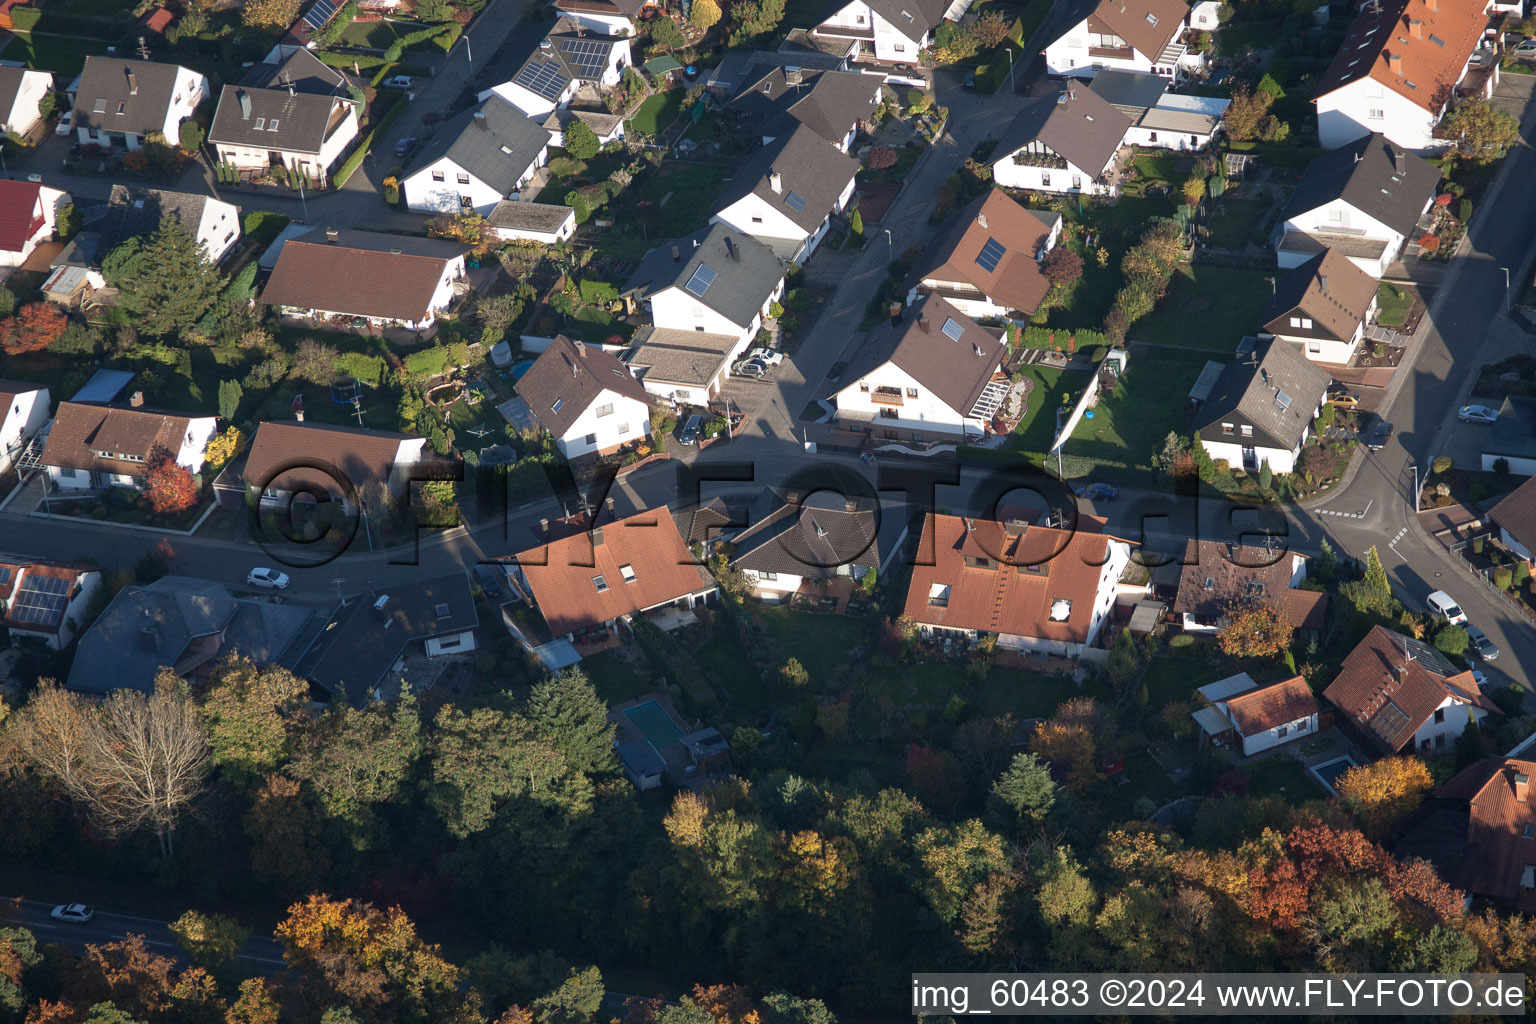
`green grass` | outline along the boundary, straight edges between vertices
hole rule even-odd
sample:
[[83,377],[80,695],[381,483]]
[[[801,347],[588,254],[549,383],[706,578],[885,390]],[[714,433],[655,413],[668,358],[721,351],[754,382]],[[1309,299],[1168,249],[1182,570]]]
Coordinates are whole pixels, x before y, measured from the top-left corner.
[[107,41],[32,33],[15,35],[3,51],[3,59],[23,61],[32,69],[52,71],[65,82],[80,74],[87,56],[104,55],[109,45]]
[[1209,244],[1216,248],[1239,250],[1246,248],[1257,230],[1261,229],[1270,204],[1266,201],[1225,198],[1216,200],[1222,207],[1209,221]]
[[888,698],[896,705],[925,705],[941,707],[967,686],[967,678],[962,665],[945,662],[934,662],[905,667],[889,672],[870,674],[867,693],[875,699]]
[[1182,786],[1174,782],[1145,750],[1128,753],[1125,758],[1124,784],[1114,784],[1104,803],[1104,809],[1110,820],[1123,820],[1131,817],[1138,799],[1146,797],[1159,807],[1184,794],[1188,784]]
[[981,709],[990,715],[1012,714],[1019,720],[1049,717],[1061,703],[1079,693],[1079,689],[1069,677],[994,668],[981,683],[978,704]]
[[1171,155],[1143,153],[1133,157],[1132,163],[1139,173],[1141,181],[1145,183],[1160,183],[1170,185],[1181,184],[1182,180],[1176,182],[1177,175],[1175,169],[1177,158]]
[[1260,48],[1271,44],[1278,33],[1278,26],[1261,23],[1239,24],[1228,23],[1215,35],[1218,55],[1229,57],[1237,56],[1244,47]]
[[685,235],[697,229],[705,219],[699,212],[711,208],[731,173],[730,169],[714,165],[669,161],[648,177],[636,195],[636,201],[665,202],[661,209],[661,222],[653,237],[666,238]]
[[1405,324],[1413,304],[1412,295],[1384,281],[1378,288],[1377,299],[1379,309],[1377,319],[1380,324],[1389,327],[1398,327]]
[[1151,314],[1131,326],[1129,334],[1132,341],[1194,349],[1230,355],[1244,336],[1253,332],[1265,307],[1272,297],[1271,273],[1203,267],[1181,266],[1174,274],[1166,295]]
[[716,116],[713,110],[707,112],[688,128],[683,137],[696,143],[702,144],[713,141],[715,137],[715,124]]
[[1236,673],[1229,667],[1213,666],[1207,663],[1203,656],[1170,654],[1162,654],[1152,659],[1148,665],[1143,680],[1149,695],[1148,708],[1154,711],[1174,702],[1188,700],[1195,689]]
[[1021,372],[1035,381],[1035,386],[1029,395],[1026,413],[1017,426],[1010,441],[1010,448],[1039,456],[1049,450],[1054,439],[1056,427],[1056,412],[1069,392],[1086,385],[1088,378],[1085,374],[1032,364]]
[[392,23],[386,20],[367,22],[354,21],[341,32],[338,42],[354,46],[383,50],[388,49],[400,35],[395,29]]
[[715,634],[693,653],[694,660],[719,688],[729,693],[731,700],[728,711],[737,721],[744,722],[764,714],[772,707],[774,696],[770,685],[762,680],[760,673],[737,641],[729,633],[721,631]]
[[1102,394],[1091,418],[1081,418],[1064,448],[1064,455],[1077,459],[1086,459],[1101,465],[1150,470],[1150,457],[1170,430],[1185,434],[1187,395],[1208,358],[1202,353],[1179,352],[1172,350],[1146,350],[1130,362],[1117,388],[1107,395]]
[[1250,779],[1250,796],[1279,796],[1296,805],[1322,798],[1323,792],[1314,779],[1308,775],[1300,762],[1284,754],[1271,757],[1243,769]]
[[644,101],[629,121],[629,127],[634,131],[650,135],[658,135],[670,125],[680,113],[681,104],[685,94],[684,90],[673,89],[662,93],[653,94]]
[[637,672],[634,667],[614,656],[611,652],[605,651],[583,658],[579,666],[593,684],[601,698],[611,706],[650,692],[652,688],[650,676]]
[[849,652],[862,642],[868,626],[866,621],[839,615],[802,612],[784,607],[764,607],[758,612],[775,647],[787,657],[796,656],[809,673],[812,687],[819,687],[835,681],[835,670],[849,661]]

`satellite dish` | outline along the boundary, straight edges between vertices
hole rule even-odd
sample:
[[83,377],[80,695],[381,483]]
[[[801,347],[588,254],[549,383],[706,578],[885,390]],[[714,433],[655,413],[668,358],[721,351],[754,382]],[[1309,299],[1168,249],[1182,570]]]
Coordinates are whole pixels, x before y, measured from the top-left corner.
[[291,405],[291,409],[293,413],[297,414],[302,412],[304,408],[303,394],[296,394],[293,399]]

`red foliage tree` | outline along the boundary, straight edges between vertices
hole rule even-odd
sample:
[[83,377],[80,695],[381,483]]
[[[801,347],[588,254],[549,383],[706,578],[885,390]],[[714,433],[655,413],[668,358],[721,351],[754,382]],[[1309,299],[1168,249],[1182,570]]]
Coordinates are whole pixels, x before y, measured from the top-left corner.
[[61,337],[68,324],[67,314],[58,306],[48,302],[34,302],[21,307],[17,314],[0,322],[0,343],[8,354],[20,354],[46,349]]
[[963,778],[953,758],[946,752],[933,750],[925,746],[911,745],[907,752],[907,772],[912,791],[923,804],[942,812],[950,811],[960,798],[963,788]]
[[897,152],[890,146],[872,146],[866,158],[867,166],[872,170],[882,170],[895,166],[898,161]]
[[196,504],[198,497],[197,484],[190,472],[175,461],[175,457],[167,449],[157,447],[146,461],[147,469],[145,495],[152,509],[158,514],[171,514],[185,510]]
[[1042,273],[1052,285],[1064,285],[1076,280],[1083,275],[1083,261],[1079,254],[1063,243],[1053,247],[1040,262],[1040,268]]

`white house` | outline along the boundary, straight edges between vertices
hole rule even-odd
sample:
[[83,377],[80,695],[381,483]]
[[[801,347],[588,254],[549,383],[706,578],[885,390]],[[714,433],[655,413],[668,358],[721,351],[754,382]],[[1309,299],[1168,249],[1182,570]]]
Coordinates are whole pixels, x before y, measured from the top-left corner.
[[1273,236],[1281,269],[1296,267],[1331,247],[1373,276],[1380,279],[1402,251],[1407,240],[1415,235],[1434,198],[1441,172],[1435,166],[1378,135],[1370,135],[1313,159],[1291,196]]
[[905,309],[898,321],[889,321],[874,329],[839,377],[839,386],[827,396],[837,407],[832,421],[845,430],[864,430],[883,439],[979,441],[991,428],[991,420],[1010,388],[1002,367],[1007,348],[996,334],[981,327],[939,294],[928,294]]
[[532,415],[554,439],[556,445],[567,460],[609,454],[625,446],[644,441],[651,435],[650,401],[643,386],[613,354],[558,335],[517,382],[516,392],[527,404]]
[[1277,339],[1258,342],[1251,352],[1235,359],[1224,368],[1197,416],[1197,434],[1212,460],[1224,460],[1230,467],[1258,473],[1266,461],[1274,474],[1292,473],[1296,457],[1310,435],[1312,422],[1318,414],[1332,379],[1330,372],[1307,358],[1299,346]]
[[1102,68],[1149,72],[1170,78],[1180,78],[1186,71],[1203,67],[1204,55],[1190,51],[1181,38],[1191,11],[1182,0],[1101,0],[1043,49],[1048,74],[1059,76],[1091,77]]
[[1346,366],[1354,354],[1377,307],[1378,281],[1341,254],[1329,249],[1279,276],[1272,298],[1259,320],[1258,337],[1275,337],[1298,346],[1310,361]]
[[[232,203],[199,194],[114,185],[109,195],[106,214],[99,229],[98,259],[103,259],[114,249],[127,240],[152,234],[159,226],[163,216],[172,216],[200,246],[210,262],[218,263],[235,247],[242,233],[240,208]],[[92,280],[94,287],[101,287],[105,283]]]
[[1488,22],[1487,0],[1384,0],[1361,8],[1335,58],[1314,92],[1321,145],[1334,149],[1376,132],[1408,150],[1425,151],[1444,147],[1445,142],[1435,137],[1435,127],[1458,92],[1487,97],[1498,79],[1498,62],[1491,49],[1480,49]]
[[775,603],[790,599],[809,584],[840,578],[861,581],[871,569],[882,580],[892,568],[906,541],[911,511],[904,503],[880,503],[868,498],[854,500],[827,490],[808,494],[769,491],[773,507],[733,538],[731,563],[745,574],[757,599]]
[[556,0],[553,6],[562,18],[595,33],[618,37],[632,37],[635,33],[635,24],[646,8],[656,6],[655,0]]
[[1000,190],[995,188],[955,212],[940,228],[914,264],[907,277],[907,304],[914,302],[920,295],[937,294],[971,318],[996,317],[1026,321],[1038,308],[1051,287],[1040,268],[1040,260],[1053,248],[1060,236],[1062,221],[1060,214],[1026,209]]
[[226,482],[227,471],[214,486],[230,492],[242,507],[249,498],[257,498],[262,506],[288,507],[297,495],[307,494],[316,499],[329,495],[347,505],[351,498],[326,471],[313,465],[318,462],[333,467],[363,497],[377,487],[397,499],[407,493],[413,469],[425,459],[425,438],[363,428],[296,421],[266,421],[259,424],[239,473]]
[[205,462],[206,447],[216,432],[216,416],[196,417],[147,410],[85,403],[61,402],[40,457],[53,490],[86,490],[113,487],[143,488],[149,464],[158,452],[169,452],[176,463],[194,473],[200,472]]
[[421,332],[432,325],[438,314],[450,308],[462,291],[460,284],[466,273],[466,246],[445,240],[351,230],[320,229],[286,240],[259,300],[278,309],[284,315],[305,317],[317,322],[335,316],[364,318],[377,326],[400,326]]
[[1494,506],[1488,516],[1499,529],[1500,540],[1512,551],[1528,563],[1536,563],[1536,476],[1532,476]]
[[494,94],[510,102],[530,117],[541,122],[551,112],[570,103],[583,86],[590,86],[599,95],[619,83],[624,69],[632,63],[629,38],[597,34],[580,24],[562,18],[522,64],[512,78],[480,93],[481,101]]
[[1188,27],[1199,31],[1210,32],[1217,32],[1220,27],[1220,11],[1221,3],[1217,0],[1197,0],[1191,6],[1187,21]]
[[0,67],[0,130],[26,136],[41,120],[40,103],[53,90],[53,76],[51,72],[14,67]]
[[298,92],[295,87],[268,89],[225,86],[220,95],[217,110],[208,134],[208,142],[215,150],[218,160],[239,169],[262,171],[271,167],[283,167],[316,180],[331,173],[359,135],[360,103],[347,95],[328,95]]
[[1259,689],[1245,672],[1237,676],[1202,687],[1199,691],[1209,704],[1195,713],[1195,719],[1207,733],[1223,741],[1244,756],[1253,756],[1290,742],[1315,734],[1318,730],[1320,709],[1308,683],[1301,675]]
[[486,218],[486,227],[503,241],[521,240],[540,242],[550,245],[571,238],[575,228],[575,217],[573,208],[561,205],[503,200],[496,203]]
[[12,639],[31,638],[41,641],[52,650],[61,651],[69,646],[87,620],[92,607],[104,585],[100,571],[69,564],[41,561],[19,556],[0,555],[0,629],[7,631]]
[[715,223],[688,237],[647,252],[620,293],[632,310],[640,302],[649,306],[653,324],[659,328],[732,336],[743,342],[755,337],[773,303],[783,296],[786,265],[770,248],[753,238],[722,223]]
[[1169,79],[1151,73],[1104,68],[1094,76],[1089,88],[1124,113],[1132,122],[1122,140],[1123,144],[1180,151],[1195,151],[1207,148],[1219,131],[1230,100],[1208,97],[1169,93]]
[[856,72],[807,70],[802,67],[761,64],[753,66],[747,81],[722,109],[741,130],[755,132],[765,145],[803,123],[846,154],[861,126],[870,124],[883,91],[883,77]]
[[58,210],[70,202],[69,194],[58,189],[45,187],[37,183],[12,179],[0,179],[0,266],[18,267],[25,263],[38,244],[52,239],[55,232]]
[[505,98],[495,95],[442,124],[414,162],[401,184],[408,207],[420,211],[489,213],[504,199],[518,192],[547,161],[549,137],[546,131]]
[[38,434],[48,421],[50,406],[50,394],[47,388],[24,382],[0,379],[0,435],[0,474],[9,470],[16,458]]
[[710,221],[724,223],[763,242],[785,259],[799,264],[808,259],[829,229],[832,216],[842,212],[853,195],[859,163],[806,125],[798,125],[793,131],[779,137],[749,156],[725,187],[716,204]]
[[157,134],[173,147],[178,142],[180,123],[192,117],[198,105],[210,95],[207,77],[181,66],[90,55],[74,88],[72,107],[73,126],[80,143],[138,150],[148,135]]
[[958,20],[970,6],[970,0],[853,0],[824,17],[811,31],[812,37],[824,44],[851,47],[850,59],[871,58],[877,61],[901,64],[916,64],[920,50],[932,43],[932,33],[943,20]]
[[1041,96],[1028,102],[1005,132],[991,159],[994,183],[1003,187],[1067,193],[1116,194],[1119,188],[1109,173],[1132,122],[1127,116],[1088,87],[1086,83],[1068,82],[1058,94]]

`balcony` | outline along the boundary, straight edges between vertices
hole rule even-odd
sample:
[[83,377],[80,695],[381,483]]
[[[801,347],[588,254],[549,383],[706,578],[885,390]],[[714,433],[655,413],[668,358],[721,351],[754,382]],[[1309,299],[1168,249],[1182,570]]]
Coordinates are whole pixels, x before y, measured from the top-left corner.
[[1126,61],[1133,61],[1135,56],[1134,50],[1129,46],[1108,47],[1090,45],[1088,49],[1090,57],[1121,60]]
[[900,388],[886,387],[878,387],[871,392],[871,402],[876,405],[895,406],[902,406],[904,402],[903,394]]

